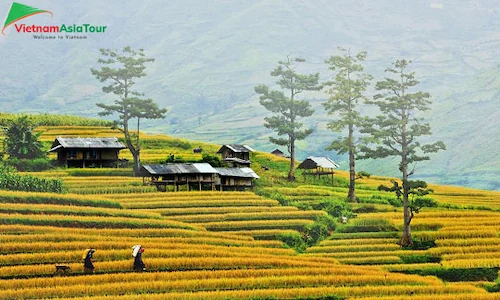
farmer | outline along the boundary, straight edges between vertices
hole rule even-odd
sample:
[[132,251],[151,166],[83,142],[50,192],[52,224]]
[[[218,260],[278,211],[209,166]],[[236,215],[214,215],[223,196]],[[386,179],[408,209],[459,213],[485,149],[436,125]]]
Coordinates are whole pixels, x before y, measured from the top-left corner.
[[141,245],[136,245],[132,247],[133,249],[133,253],[132,253],[135,259],[134,258],[134,263],[133,267],[134,271],[140,272],[145,271],[145,265],[143,261],[142,260],[142,254],[144,251],[144,247],[143,249]]
[[96,250],[91,248],[90,249],[86,249],[83,256],[84,262],[84,273],[89,274],[93,273],[94,271],[94,266],[92,260],[93,254]]

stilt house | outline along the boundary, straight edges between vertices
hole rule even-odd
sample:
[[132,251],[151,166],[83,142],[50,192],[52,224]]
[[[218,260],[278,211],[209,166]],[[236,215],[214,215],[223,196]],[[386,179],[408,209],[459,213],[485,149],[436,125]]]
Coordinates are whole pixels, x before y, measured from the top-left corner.
[[167,185],[172,185],[175,191],[179,190],[179,186],[186,185],[188,190],[193,189],[199,189],[197,190],[208,189],[212,190],[215,189],[215,179],[217,172],[209,163],[169,163],[168,164],[144,165],[141,168],[140,173],[143,177],[145,184],[148,179],[150,184],[155,185],[159,191],[166,191]]
[[333,180],[334,172],[333,170],[339,167],[334,161],[329,158],[325,157],[311,157],[306,158],[300,165],[299,163],[298,169],[306,170],[302,173],[304,177],[304,180],[306,176],[317,176],[318,179],[320,179],[322,175],[325,176],[331,176],[333,185]]
[[222,161],[230,167],[250,167],[251,162],[250,159],[250,152],[255,152],[249,145],[226,144],[219,149],[217,153],[222,155]]
[[216,181],[216,188],[221,191],[226,190],[242,190],[246,188],[252,188],[254,183],[254,179],[260,178],[251,168],[245,167],[243,168],[214,168],[217,170],[218,174]]
[[100,138],[79,138],[57,137],[53,143],[49,152],[57,152],[57,160],[59,163],[68,167],[77,167],[81,168],[92,167],[117,167],[119,160],[119,151],[126,148],[116,137]]

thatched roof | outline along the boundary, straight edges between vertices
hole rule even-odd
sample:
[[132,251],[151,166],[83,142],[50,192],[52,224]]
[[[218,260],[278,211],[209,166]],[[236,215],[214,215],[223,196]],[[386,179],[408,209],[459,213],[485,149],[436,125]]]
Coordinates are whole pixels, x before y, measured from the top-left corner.
[[229,149],[231,151],[236,153],[247,152],[254,152],[255,150],[251,148],[251,147],[247,145],[231,144],[228,144],[224,145],[219,149],[217,153],[222,153],[225,148]]
[[123,149],[127,148],[115,137],[111,137],[87,138],[77,138],[61,137],[57,137],[53,143],[49,152],[54,152],[60,149]]
[[314,157],[310,156],[312,157],[308,157],[297,167],[300,169],[310,169],[323,168],[334,169],[340,167],[334,161],[329,158],[325,157]]

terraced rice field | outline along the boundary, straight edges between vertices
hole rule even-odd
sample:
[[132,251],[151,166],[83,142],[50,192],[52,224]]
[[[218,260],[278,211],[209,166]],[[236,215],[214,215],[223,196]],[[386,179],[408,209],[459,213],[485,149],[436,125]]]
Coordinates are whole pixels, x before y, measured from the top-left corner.
[[[413,235],[422,246],[422,250],[403,250],[398,244],[402,219],[401,209],[391,207],[387,201],[393,195],[375,190],[379,184],[389,182],[389,178],[375,177],[360,180],[358,194],[362,203],[352,204],[358,216],[339,226],[329,238],[299,253],[285,245],[278,237],[285,234],[298,234],[326,212],[319,210],[303,210],[293,206],[284,206],[277,200],[256,195],[252,192],[175,192],[159,193],[153,188],[142,185],[142,179],[129,176],[130,170],[104,169],[60,169],[30,174],[40,177],[63,179],[67,194],[33,193],[0,191],[0,299],[258,299],[500,299],[500,294],[487,291],[486,286],[493,286],[500,266],[500,200],[500,193],[441,186],[435,186],[434,198],[441,204],[438,208],[422,210],[413,220]],[[345,187],[318,186],[311,182],[283,187],[279,182],[283,171],[273,167],[286,161],[257,152],[255,168],[262,178],[262,190],[269,194],[278,193],[292,204],[299,203],[312,206],[326,199],[344,200],[347,191]],[[200,156],[192,153],[190,142],[163,136],[143,135],[146,144],[142,161],[164,159],[170,152],[187,158]],[[119,136],[118,132],[101,127],[67,126],[42,128],[44,143],[51,143],[56,136]],[[141,244],[146,250],[143,256],[148,272],[138,273],[132,271],[132,245]],[[95,275],[83,275],[82,251],[88,248],[97,248],[94,258]],[[66,276],[54,276],[55,264],[68,265],[72,271]],[[449,278],[457,272],[469,275],[458,282]],[[212,154],[218,149],[216,145],[200,144]],[[265,164],[272,167],[268,172],[259,168]],[[346,173],[341,171],[335,176],[346,177]]]

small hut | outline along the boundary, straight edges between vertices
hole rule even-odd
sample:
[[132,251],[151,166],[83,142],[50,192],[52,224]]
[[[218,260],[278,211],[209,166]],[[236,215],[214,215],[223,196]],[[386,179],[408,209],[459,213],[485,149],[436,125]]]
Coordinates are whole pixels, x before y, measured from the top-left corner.
[[317,176],[318,179],[320,179],[322,175],[327,176],[331,175],[332,179],[332,185],[333,183],[334,172],[333,170],[339,167],[334,161],[329,158],[325,157],[311,157],[306,158],[298,167],[298,169],[303,169],[303,175],[305,181],[306,176]]
[[117,167],[119,159],[119,151],[126,148],[116,137],[101,138],[81,138],[57,137],[53,143],[49,152],[57,152],[57,160],[60,164],[64,164],[68,167],[77,167],[81,168],[92,167]]
[[278,149],[273,150],[275,151],[269,152],[272,154],[279,157],[289,158],[291,157],[285,154],[285,153]]
[[285,157],[285,153],[278,149],[276,149],[272,151],[271,154],[276,155],[274,156]]
[[217,153],[222,155],[222,161],[230,167],[250,167],[251,162],[250,159],[250,152],[255,152],[249,145],[226,144],[219,149]]
[[174,186],[174,191],[177,191],[181,185],[186,185],[189,192],[190,188],[197,187],[200,192],[203,188],[213,190],[215,187],[215,181],[217,172],[209,163],[170,163],[169,164],[149,165],[142,165],[140,172],[144,181],[156,186],[159,191],[166,191],[166,187],[170,185]]
[[214,168],[217,170],[218,174],[216,181],[216,186],[220,191],[227,190],[242,190],[246,188],[252,188],[254,179],[261,178],[250,168],[245,167],[243,168]]

